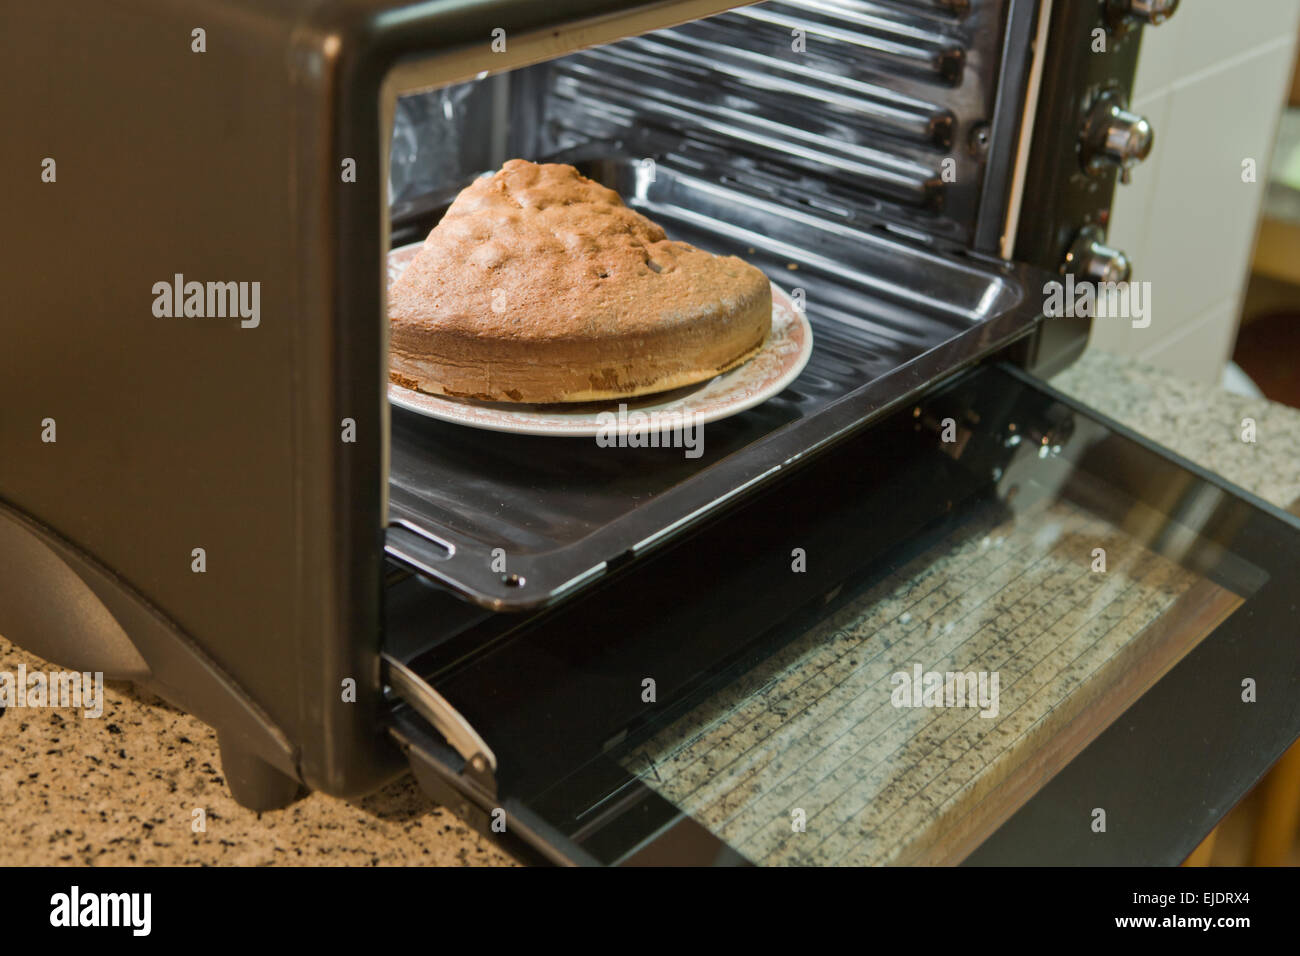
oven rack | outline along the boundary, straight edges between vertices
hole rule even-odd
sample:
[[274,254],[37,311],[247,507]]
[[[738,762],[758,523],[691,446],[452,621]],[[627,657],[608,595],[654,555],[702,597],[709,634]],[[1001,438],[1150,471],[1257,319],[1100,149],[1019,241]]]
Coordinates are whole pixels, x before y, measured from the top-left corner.
[[387,555],[477,604],[497,611],[544,607],[664,542],[944,379],[1029,333],[1042,316],[1037,295],[1045,278],[1027,267],[960,253],[845,216],[764,194],[737,177],[688,158],[666,153],[657,160],[654,179],[638,174],[642,160],[625,155],[565,159],[620,193],[625,201],[662,225],[670,236],[721,254],[739,254],[784,288],[802,288],[814,337],[813,355],[801,376],[784,393],[744,413],[704,426],[704,455],[687,460],[680,449],[599,447],[591,440],[502,434],[436,421],[392,408]]

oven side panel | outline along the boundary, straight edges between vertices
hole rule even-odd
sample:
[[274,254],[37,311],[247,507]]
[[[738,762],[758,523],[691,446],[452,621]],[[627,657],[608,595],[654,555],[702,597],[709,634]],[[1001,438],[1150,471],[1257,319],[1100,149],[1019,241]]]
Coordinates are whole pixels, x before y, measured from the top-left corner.
[[[0,497],[8,519],[6,557],[19,572],[0,584],[0,633],[61,666],[97,668],[106,661],[130,661],[122,671],[218,726],[233,785],[257,802],[258,776],[241,757],[252,754],[281,774],[340,792],[373,784],[377,673],[381,423],[377,324],[372,315],[343,335],[333,278],[340,184],[330,138],[337,93],[329,37],[297,25],[301,4],[164,2],[147,0],[101,5],[90,18],[79,3],[7,5],[0,30],[0,74],[8,90],[4,164],[14,242],[6,244],[3,325]],[[74,596],[88,610],[80,620],[58,616]],[[357,703],[340,704],[343,678],[356,679]],[[67,569],[61,576],[38,571],[36,554]],[[344,418],[355,420],[356,442],[343,442]],[[205,284],[190,311],[189,281]],[[260,716],[249,725],[235,716],[245,710]],[[348,769],[329,756],[348,751]]]

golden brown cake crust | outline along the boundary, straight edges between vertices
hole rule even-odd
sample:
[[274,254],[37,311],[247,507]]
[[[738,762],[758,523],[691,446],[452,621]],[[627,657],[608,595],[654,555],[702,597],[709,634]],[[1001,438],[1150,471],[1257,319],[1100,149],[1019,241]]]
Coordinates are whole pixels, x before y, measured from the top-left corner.
[[510,161],[495,175],[478,179],[461,193],[389,292],[390,356],[393,381],[431,393],[495,401],[536,402],[582,401],[638,395],[701,382],[748,359],[760,348],[771,326],[771,292],[765,275],[736,257],[719,257],[667,238],[660,227],[623,204],[617,193],[580,175],[572,166]]

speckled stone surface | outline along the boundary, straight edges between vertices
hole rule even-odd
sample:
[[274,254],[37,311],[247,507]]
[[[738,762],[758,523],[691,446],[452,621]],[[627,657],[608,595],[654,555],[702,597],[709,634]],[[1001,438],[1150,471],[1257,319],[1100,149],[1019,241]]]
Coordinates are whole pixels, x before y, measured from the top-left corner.
[[[215,731],[154,697],[137,694],[129,685],[109,683],[102,717],[90,719],[71,709],[12,708],[0,718],[0,864],[177,865],[193,864],[376,865],[502,865],[514,861],[423,795],[409,775],[365,799],[351,803],[314,793],[282,810],[257,814],[235,804],[222,776]],[[15,672],[19,664],[48,671],[49,666],[0,638],[0,670]],[[195,808],[205,810],[206,832],[192,832]]]
[[[139,864],[508,865],[514,861],[423,796],[409,776],[363,800],[349,803],[314,793],[283,810],[257,814],[236,806],[223,782],[215,734],[202,723],[124,685],[108,685],[103,716],[95,720],[66,709],[12,709],[0,715],[0,864]],[[1284,508],[1300,497],[1300,411],[1222,393],[1124,359],[1091,353],[1053,382],[1059,388]],[[0,638],[0,671],[49,669],[48,665]],[[1240,441],[1241,421],[1253,417],[1259,438],[1254,445]],[[195,807],[206,811],[206,832],[194,833],[191,827]]]
[[[1300,411],[1262,399],[1250,399],[1198,384],[1127,358],[1089,350],[1078,362],[1053,379],[1051,385],[1201,466],[1220,475],[1284,510],[1300,500]],[[1256,441],[1251,443],[1242,440],[1243,420],[1254,420]]]

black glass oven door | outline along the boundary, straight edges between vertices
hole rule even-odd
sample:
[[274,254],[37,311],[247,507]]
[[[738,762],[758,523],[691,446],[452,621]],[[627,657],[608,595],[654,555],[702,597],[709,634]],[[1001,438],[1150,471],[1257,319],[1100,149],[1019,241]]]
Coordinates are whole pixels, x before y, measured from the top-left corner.
[[[409,712],[398,713],[398,734],[430,789],[482,823],[558,861],[601,863],[877,864],[983,862],[1178,863],[1300,732],[1300,522],[1109,422],[1012,367],[978,368],[796,470],[758,496],[567,603],[530,617],[471,614],[455,636],[406,660],[487,741],[496,762],[486,786],[465,788],[452,754]],[[407,629],[446,597],[417,582],[429,601],[408,601]],[[1099,824],[1124,838],[1098,839]]]

